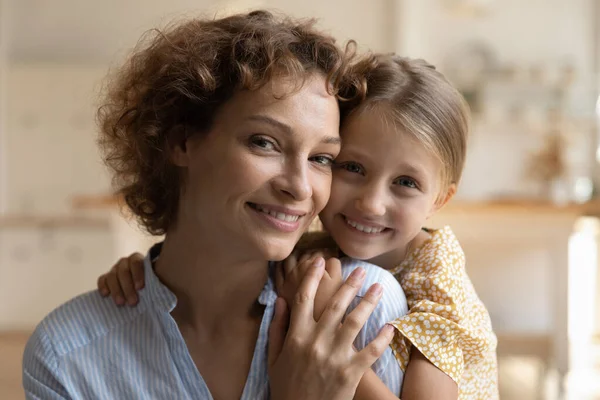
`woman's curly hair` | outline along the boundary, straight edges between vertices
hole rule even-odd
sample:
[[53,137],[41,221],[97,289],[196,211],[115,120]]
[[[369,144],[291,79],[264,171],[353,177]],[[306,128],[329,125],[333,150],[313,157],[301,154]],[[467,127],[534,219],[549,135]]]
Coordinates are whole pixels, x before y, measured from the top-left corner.
[[114,176],[113,182],[119,195],[149,233],[158,235],[166,233],[176,216],[182,182],[179,169],[170,161],[170,150],[176,140],[209,130],[217,110],[239,90],[257,90],[276,76],[282,75],[294,78],[302,84],[308,73],[317,72],[326,76],[333,94],[340,93],[340,85],[348,85],[346,70],[354,54],[352,45],[342,52],[332,37],[324,34],[314,28],[314,21],[300,21],[274,15],[266,11],[255,11],[217,19],[194,19],[176,24],[162,31],[152,30],[140,42],[126,63],[109,78],[97,117],[100,130],[99,143],[104,159]]

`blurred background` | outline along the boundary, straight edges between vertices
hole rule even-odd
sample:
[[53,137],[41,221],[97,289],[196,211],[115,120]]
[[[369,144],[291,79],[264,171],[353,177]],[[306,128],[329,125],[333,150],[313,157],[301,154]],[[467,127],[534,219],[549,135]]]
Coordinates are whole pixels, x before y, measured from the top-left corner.
[[183,16],[223,14],[261,7],[279,10],[298,17],[314,17],[339,40],[356,39],[362,48],[424,58],[437,66],[465,95],[473,111],[473,131],[464,179],[457,198],[431,222],[433,227],[451,224],[466,250],[468,270],[480,295],[489,308],[499,340],[501,399],[600,399],[600,278],[597,253],[600,228],[600,137],[598,127],[600,83],[600,0],[301,0],[105,0],[101,2],[76,0],[0,0],[0,392],[2,399],[21,399],[20,368],[22,348],[30,332],[45,314],[74,295],[94,288],[97,276],[133,250],[144,252],[152,241],[121,215],[111,192],[110,179],[97,154],[94,115],[98,93],[108,69],[119,64],[143,32]]

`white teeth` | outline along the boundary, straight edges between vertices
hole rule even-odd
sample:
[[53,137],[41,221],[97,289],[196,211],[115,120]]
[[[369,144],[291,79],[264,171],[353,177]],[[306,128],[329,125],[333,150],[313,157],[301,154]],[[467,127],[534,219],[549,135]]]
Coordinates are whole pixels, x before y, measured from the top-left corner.
[[256,205],[256,209],[277,219],[282,221],[289,222],[296,222],[299,218],[301,216],[295,215],[290,215],[283,213],[271,210],[270,210],[259,205]]
[[359,223],[346,218],[347,219],[345,219],[348,224],[349,225],[358,230],[365,233],[370,233],[374,234],[382,232],[385,228],[381,227],[379,228],[367,226],[363,225]]

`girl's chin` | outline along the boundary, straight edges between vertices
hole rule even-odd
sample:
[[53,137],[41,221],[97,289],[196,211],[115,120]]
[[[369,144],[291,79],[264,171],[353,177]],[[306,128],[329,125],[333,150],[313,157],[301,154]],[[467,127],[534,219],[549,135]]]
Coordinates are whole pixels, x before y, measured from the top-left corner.
[[338,244],[342,252],[347,256],[354,259],[361,260],[368,260],[377,256],[377,253],[373,251],[369,251],[362,249],[358,249],[352,245],[344,246],[340,246],[338,242]]

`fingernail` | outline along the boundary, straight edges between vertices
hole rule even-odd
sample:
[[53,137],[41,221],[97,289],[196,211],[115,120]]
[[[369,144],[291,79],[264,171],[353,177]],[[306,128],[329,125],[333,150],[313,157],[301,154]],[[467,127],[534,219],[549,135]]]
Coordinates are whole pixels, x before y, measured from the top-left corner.
[[384,330],[384,334],[387,336],[393,335],[395,329],[392,325],[386,324],[383,329]]
[[100,294],[101,292],[101,295],[105,297],[105,295],[106,297],[109,293],[107,289],[101,289]]
[[118,305],[122,305],[124,302],[124,298],[120,296],[117,296],[115,301]]
[[371,293],[372,294],[377,296],[381,294],[383,290],[382,284],[376,283],[372,285],[369,290]]
[[351,277],[353,278],[360,279],[364,277],[366,272],[365,271],[363,268],[359,267],[352,272]]
[[313,263],[316,268],[320,268],[324,266],[325,262],[325,261],[322,257],[318,257]]
[[135,289],[138,290],[142,289],[143,285],[141,282],[137,282],[135,285]]

